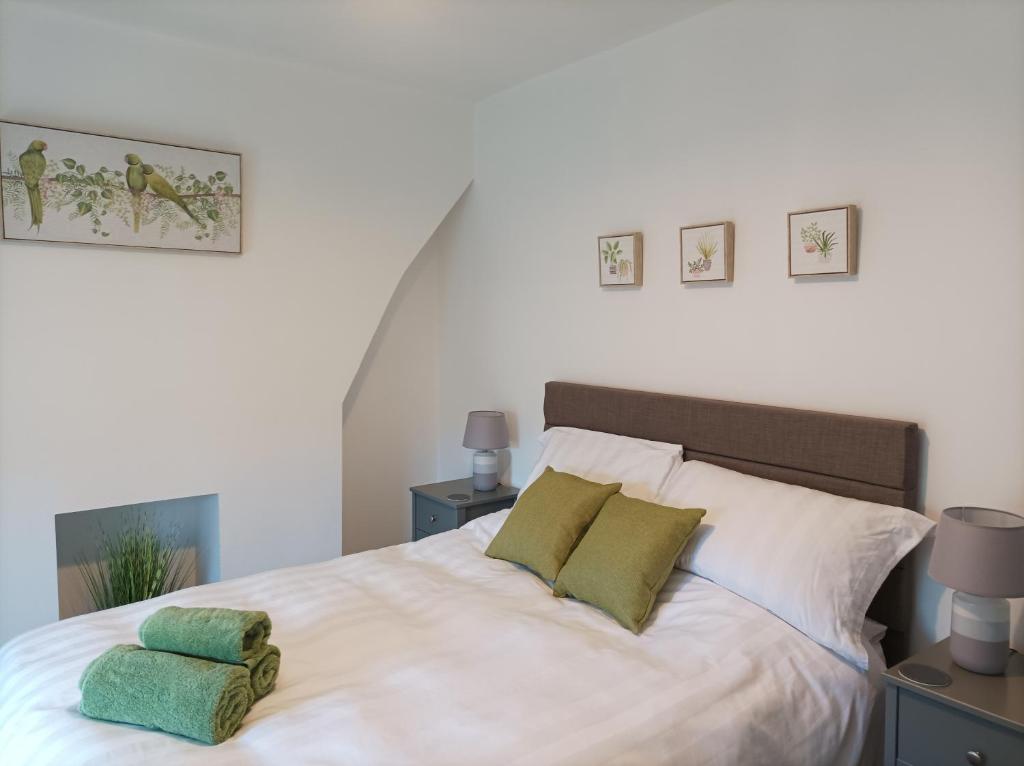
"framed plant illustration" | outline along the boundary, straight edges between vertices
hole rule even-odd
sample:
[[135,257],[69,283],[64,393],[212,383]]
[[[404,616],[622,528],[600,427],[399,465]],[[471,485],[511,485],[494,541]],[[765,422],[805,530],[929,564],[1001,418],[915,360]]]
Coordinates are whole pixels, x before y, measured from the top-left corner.
[[602,236],[598,238],[599,286],[641,286],[643,273],[642,248],[642,235],[638,232],[625,234]]
[[4,239],[140,247],[230,253],[241,253],[241,155],[0,121],[0,185]]
[[835,274],[856,274],[856,235],[857,227],[856,222],[857,208],[852,205],[788,213],[789,277]]
[[731,282],[733,278],[733,235],[734,227],[732,222],[717,223],[680,227],[680,256],[681,280],[683,284],[701,282]]

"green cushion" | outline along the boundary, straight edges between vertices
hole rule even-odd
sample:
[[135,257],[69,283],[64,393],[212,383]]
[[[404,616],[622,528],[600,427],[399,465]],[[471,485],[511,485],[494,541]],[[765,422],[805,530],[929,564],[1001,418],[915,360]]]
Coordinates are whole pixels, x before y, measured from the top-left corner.
[[621,483],[602,485],[548,467],[541,476],[523,492],[500,530],[486,550],[486,555],[524,565],[546,580],[554,580],[579,539],[607,499],[621,489]]
[[560,572],[554,586],[555,596],[571,596],[599,607],[635,633],[639,633],[675,563],[705,513],[704,509],[681,509],[658,505],[615,493],[606,503]]

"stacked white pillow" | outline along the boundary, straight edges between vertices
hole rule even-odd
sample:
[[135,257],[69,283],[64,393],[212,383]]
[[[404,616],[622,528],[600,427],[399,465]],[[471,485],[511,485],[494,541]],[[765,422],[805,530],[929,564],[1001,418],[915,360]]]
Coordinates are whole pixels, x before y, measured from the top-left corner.
[[591,481],[604,484],[622,482],[622,494],[646,501],[653,501],[670,472],[680,460],[683,446],[570,427],[552,427],[539,436],[541,452],[530,475],[521,489],[521,493],[540,476],[548,465],[558,471],[570,473]]
[[906,509],[850,499],[798,486],[758,478],[698,461],[678,462],[664,482],[655,501],[668,506],[705,508],[707,512],[676,565],[706,578],[767,609],[819,643],[867,670],[869,657],[862,636],[866,612],[879,587],[897,563],[922,540],[935,524],[924,516]]

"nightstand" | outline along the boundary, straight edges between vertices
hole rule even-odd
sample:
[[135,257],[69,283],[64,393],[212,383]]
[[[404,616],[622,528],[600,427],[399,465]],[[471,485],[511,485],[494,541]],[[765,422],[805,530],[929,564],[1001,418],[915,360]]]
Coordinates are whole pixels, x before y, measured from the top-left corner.
[[[886,686],[885,766],[1022,766],[1024,762],[1024,655],[1013,654],[1005,676],[985,676],[962,669],[951,661],[948,638],[887,670],[884,675]],[[900,665],[917,663],[940,669],[952,676],[952,684],[940,688],[923,686],[905,679],[899,672]]]
[[412,527],[414,540],[419,540],[430,535],[455,529],[474,519],[512,506],[518,495],[519,489],[499,484],[494,491],[482,492],[473,489],[471,477],[457,480],[415,486],[410,488],[412,495]]

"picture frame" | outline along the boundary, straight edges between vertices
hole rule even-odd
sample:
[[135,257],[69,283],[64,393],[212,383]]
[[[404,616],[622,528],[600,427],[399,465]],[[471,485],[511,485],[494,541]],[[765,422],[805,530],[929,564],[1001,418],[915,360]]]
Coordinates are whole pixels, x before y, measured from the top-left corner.
[[733,279],[734,257],[734,224],[730,221],[693,225],[680,227],[679,237],[680,255],[680,284],[713,283],[711,282],[731,283]]
[[0,120],[0,235],[4,240],[173,250],[237,255],[242,253],[242,161],[239,153],[142,140]]
[[788,276],[793,277],[840,275],[854,275],[857,271],[857,208],[854,204],[790,212],[787,217],[788,241]]
[[642,234],[638,232],[598,236],[598,266],[600,287],[642,287],[643,272]]

